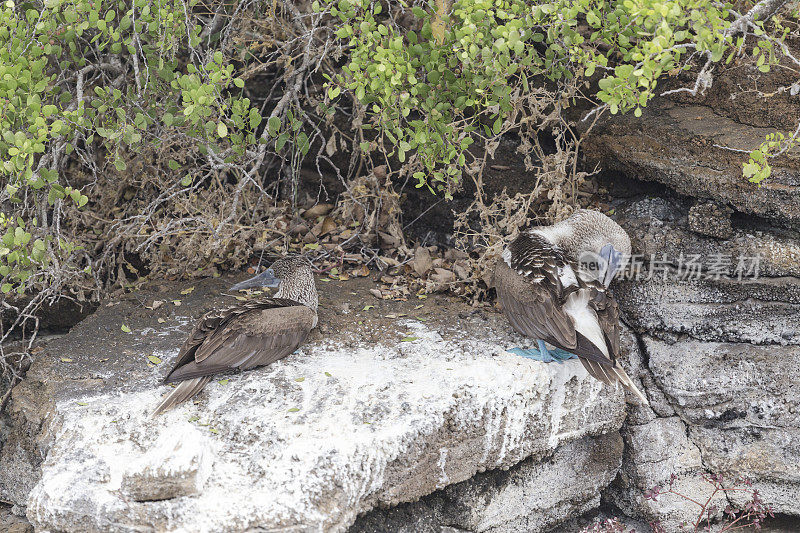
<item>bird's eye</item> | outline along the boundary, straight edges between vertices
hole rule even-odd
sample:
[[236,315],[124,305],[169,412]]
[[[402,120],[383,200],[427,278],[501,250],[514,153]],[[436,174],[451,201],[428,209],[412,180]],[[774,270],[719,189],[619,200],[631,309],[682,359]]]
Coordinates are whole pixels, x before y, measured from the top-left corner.
[[272,268],[268,268],[267,271],[268,274],[273,277],[275,276],[275,273],[273,269]]

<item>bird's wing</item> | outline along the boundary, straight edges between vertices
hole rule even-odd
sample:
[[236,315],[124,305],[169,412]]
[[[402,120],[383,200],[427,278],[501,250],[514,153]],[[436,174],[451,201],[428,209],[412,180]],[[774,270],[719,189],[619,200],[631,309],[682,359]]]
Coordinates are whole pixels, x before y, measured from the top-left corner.
[[607,354],[601,352],[595,344],[591,342],[585,347],[589,349],[581,354],[577,349],[575,352],[588,373],[598,380],[608,384],[619,382],[627,389],[633,393],[645,404],[649,404],[645,395],[639,390],[618,361],[621,331],[618,305],[606,288],[601,282],[594,280],[580,280],[581,287],[580,292],[586,296],[588,307],[594,311],[593,316],[601,331]]
[[620,324],[620,315],[618,305],[603,283],[596,281],[587,282],[581,281],[581,283],[589,293],[589,304],[591,308],[595,310],[601,328],[604,334],[609,351],[610,360],[615,361],[619,354],[620,336],[621,331]]
[[502,258],[498,260],[495,272],[495,287],[504,311],[515,330],[524,335],[543,340],[569,351],[577,346],[577,337],[573,321],[564,311],[563,306],[566,296],[579,287],[572,268],[559,250],[543,237],[533,234],[523,234],[511,243],[505,255],[508,259]]
[[[599,282],[582,280],[577,274],[578,268],[569,261],[558,248],[543,237],[535,234],[521,234],[509,247],[505,259],[499,259],[495,273],[495,285],[504,310],[512,325],[518,332],[536,339],[540,339],[579,356],[603,364],[613,364],[619,349],[619,313],[616,303]],[[590,335],[591,331],[600,333]]]
[[231,369],[246,369],[269,364],[293,352],[304,341],[314,324],[315,311],[292,300],[269,298],[248,301],[222,311],[208,313],[198,323],[182,347],[176,365],[164,381],[173,382],[209,375]]

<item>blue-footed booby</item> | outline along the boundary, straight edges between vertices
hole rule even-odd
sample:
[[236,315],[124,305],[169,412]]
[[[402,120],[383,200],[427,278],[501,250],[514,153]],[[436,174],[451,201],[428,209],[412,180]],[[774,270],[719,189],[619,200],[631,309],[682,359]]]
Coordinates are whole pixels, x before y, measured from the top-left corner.
[[310,262],[304,257],[295,256],[278,259],[261,274],[235,285],[229,289],[235,291],[259,287],[278,287],[275,297],[259,297],[220,311],[211,311],[201,318],[179,351],[177,361],[163,383],[179,382],[178,386],[168,394],[154,411],[155,416],[195,396],[211,379],[214,374],[236,369],[245,370],[270,364],[294,352],[317,324],[318,297]]
[[[516,331],[537,341],[539,351],[515,349],[509,351],[548,362],[578,357],[590,375],[607,384],[619,382],[646,404],[648,400],[638,389],[618,362],[620,339],[619,310],[616,302],[607,289],[616,273],[623,267],[631,252],[630,238],[620,226],[603,214],[593,210],[578,210],[569,218],[553,225],[534,227],[522,233],[504,250],[495,268],[495,288],[505,314]],[[545,343],[555,346],[557,350],[549,350]]]

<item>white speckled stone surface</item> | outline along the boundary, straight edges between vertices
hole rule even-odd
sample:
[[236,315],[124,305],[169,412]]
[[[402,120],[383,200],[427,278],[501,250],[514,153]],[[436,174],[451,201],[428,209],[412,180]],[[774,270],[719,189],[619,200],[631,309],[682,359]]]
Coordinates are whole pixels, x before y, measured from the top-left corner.
[[[149,367],[142,363],[151,352],[166,362],[174,359],[185,325],[163,336],[147,334],[149,345],[143,347],[135,333],[145,331],[148,318],[132,325],[134,335],[114,334],[113,348],[134,357],[127,379],[114,381],[114,376],[127,368],[122,358],[93,389],[60,382],[48,415],[31,405],[37,373],[15,397],[15,416],[43,417],[39,440],[44,457],[40,478],[27,496],[27,517],[39,531],[241,531],[253,528],[288,531],[344,531],[360,514],[378,506],[408,502],[489,469],[508,468],[530,457],[536,459],[552,455],[562,444],[619,430],[625,416],[623,392],[591,379],[578,361],[547,365],[503,352],[521,340],[509,334],[500,314],[487,320],[466,319],[460,330],[448,324],[401,319],[394,324],[415,340],[403,343],[392,337],[374,343],[350,342],[344,334],[317,336],[299,352],[268,367],[212,381],[195,404],[186,404],[153,419],[149,414],[167,388],[157,385],[165,365]],[[118,310],[102,308],[106,316],[84,322],[76,334],[83,339]],[[179,315],[170,324],[188,324],[190,317]]]

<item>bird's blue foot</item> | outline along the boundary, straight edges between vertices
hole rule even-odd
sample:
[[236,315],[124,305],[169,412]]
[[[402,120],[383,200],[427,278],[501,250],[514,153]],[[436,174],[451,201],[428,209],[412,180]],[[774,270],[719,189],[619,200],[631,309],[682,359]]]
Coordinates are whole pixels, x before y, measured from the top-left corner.
[[578,357],[577,356],[559,348],[551,349],[547,348],[542,341],[537,341],[540,347],[527,349],[515,347],[507,350],[508,352],[527,358],[540,361],[546,363],[557,362],[561,364],[565,361]]

